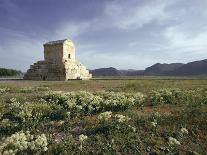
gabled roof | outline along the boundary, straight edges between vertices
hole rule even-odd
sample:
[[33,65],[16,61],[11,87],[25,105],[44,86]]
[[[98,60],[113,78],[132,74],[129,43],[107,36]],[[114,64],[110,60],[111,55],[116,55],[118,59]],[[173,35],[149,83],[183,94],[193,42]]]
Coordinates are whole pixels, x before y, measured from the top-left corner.
[[71,42],[73,42],[69,39],[64,39],[64,40],[50,41],[44,44],[45,45],[49,45],[62,44],[66,41]]

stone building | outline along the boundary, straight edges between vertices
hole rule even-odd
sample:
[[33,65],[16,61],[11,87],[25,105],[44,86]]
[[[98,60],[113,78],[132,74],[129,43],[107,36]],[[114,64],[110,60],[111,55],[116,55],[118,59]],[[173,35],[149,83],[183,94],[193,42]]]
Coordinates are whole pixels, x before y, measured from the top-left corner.
[[86,68],[86,67],[79,62],[75,59],[75,47],[72,41],[68,39],[63,40],[51,41],[44,44],[44,61],[39,61],[30,66],[30,67],[24,77],[24,79],[33,80],[63,80],[61,81],[72,79],[90,79],[92,76]]

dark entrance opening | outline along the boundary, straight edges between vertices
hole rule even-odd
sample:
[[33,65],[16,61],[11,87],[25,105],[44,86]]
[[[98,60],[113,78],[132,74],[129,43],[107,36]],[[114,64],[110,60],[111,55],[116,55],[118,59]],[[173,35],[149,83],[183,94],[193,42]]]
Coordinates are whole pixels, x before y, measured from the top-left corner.
[[43,76],[42,79],[44,82],[46,80],[46,76]]
[[71,55],[69,54],[68,53],[68,58],[71,59]]

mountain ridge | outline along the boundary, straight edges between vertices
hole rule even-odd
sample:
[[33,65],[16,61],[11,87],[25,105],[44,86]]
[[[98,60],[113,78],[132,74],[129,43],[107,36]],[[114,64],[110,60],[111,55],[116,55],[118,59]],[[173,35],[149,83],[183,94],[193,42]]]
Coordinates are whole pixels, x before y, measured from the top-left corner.
[[91,72],[93,76],[178,76],[203,75],[207,75],[207,59],[203,59],[205,60],[200,60],[187,63],[183,64],[185,63],[157,63],[149,67],[148,67],[144,70],[137,70],[133,69],[119,70],[113,67],[104,68],[100,68],[92,70],[90,70],[90,74]]

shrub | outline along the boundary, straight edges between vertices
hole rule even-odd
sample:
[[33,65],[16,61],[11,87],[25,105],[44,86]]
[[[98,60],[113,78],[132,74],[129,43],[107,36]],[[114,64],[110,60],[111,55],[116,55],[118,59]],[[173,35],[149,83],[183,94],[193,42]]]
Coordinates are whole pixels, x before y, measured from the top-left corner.
[[91,115],[95,114],[99,112],[109,111],[123,111],[135,106],[140,106],[144,101],[145,97],[144,95],[140,93],[132,94],[125,93],[105,92],[92,93],[81,91],[83,92],[78,92],[76,93],[72,92],[68,93],[58,92],[50,92],[43,96],[42,99],[51,104],[57,104],[61,106],[65,109],[71,112],[72,115]]
[[6,93],[10,91],[10,88],[6,87],[2,88],[0,88],[0,95]]
[[8,118],[13,120],[16,121],[22,125],[24,125],[21,127],[34,127],[38,125],[40,121],[41,121],[48,117],[50,113],[52,113],[53,108],[50,104],[46,103],[30,103],[24,102],[26,103],[21,103],[16,100],[16,98],[11,98],[6,106],[7,107],[7,111],[5,115],[4,113],[4,119]]
[[11,155],[28,153],[29,155],[32,151],[33,154],[47,151],[47,145],[48,145],[46,136],[44,135],[46,134],[36,135],[32,135],[28,132],[25,132],[21,131],[16,133],[11,135],[11,136],[6,138],[2,138],[0,144],[0,154],[9,154]]
[[25,93],[30,93],[34,91],[33,87],[23,87],[25,88],[21,88],[20,91],[20,92]]
[[150,100],[152,104],[152,105],[167,104],[185,104],[194,106],[198,105],[205,104],[207,103],[206,97],[207,95],[207,91],[203,89],[187,90],[182,90],[177,88],[175,89],[162,89],[155,91],[151,91],[150,96]]
[[104,112],[100,114],[99,115],[98,117],[99,121],[103,122],[107,121],[111,118],[112,114],[112,112],[111,111],[108,111]]

